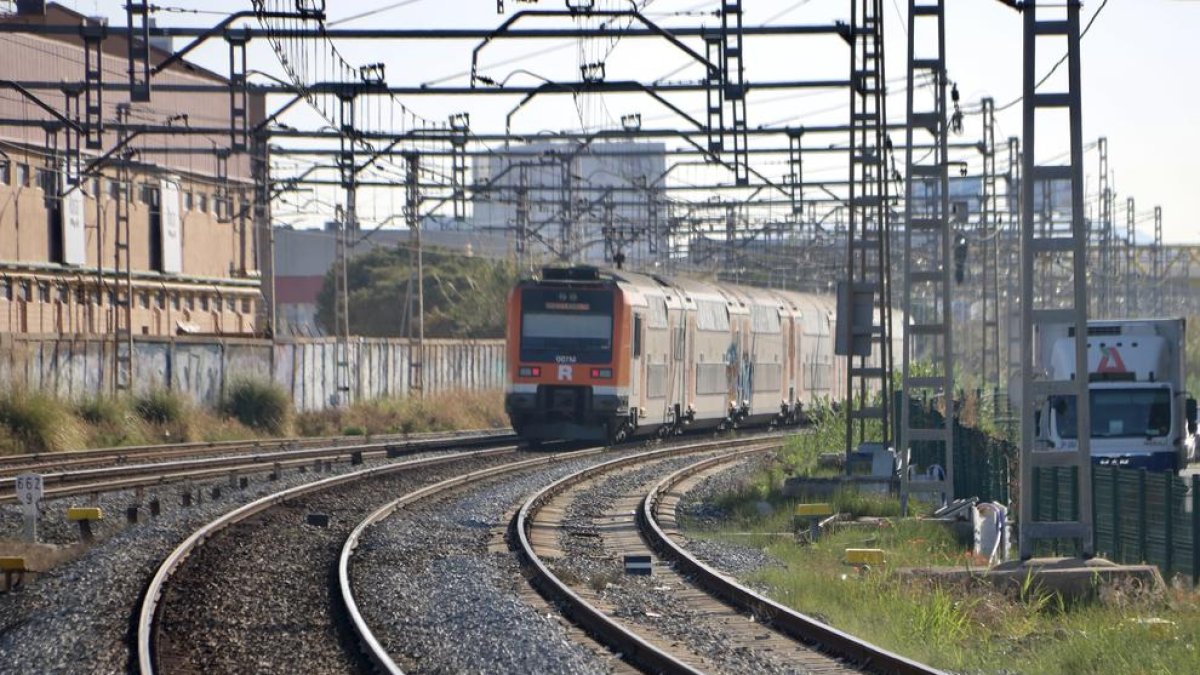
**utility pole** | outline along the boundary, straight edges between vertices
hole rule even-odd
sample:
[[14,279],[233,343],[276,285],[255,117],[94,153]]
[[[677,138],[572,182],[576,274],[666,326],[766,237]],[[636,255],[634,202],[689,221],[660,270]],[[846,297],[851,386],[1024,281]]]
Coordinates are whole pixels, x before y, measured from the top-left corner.
[[1152,258],[1153,280],[1152,284],[1154,315],[1155,318],[1161,318],[1164,312],[1165,274],[1165,254],[1163,246],[1162,227],[1162,206],[1154,206],[1154,237],[1152,251]]
[[[1032,557],[1037,540],[1076,539],[1085,558],[1094,554],[1092,487],[1091,477],[1089,377],[1056,373],[1051,380],[1042,375],[1049,365],[1040,361],[1047,356],[1034,348],[1043,328],[1065,326],[1073,333],[1075,346],[1074,373],[1088,373],[1087,280],[1088,234],[1084,214],[1081,96],[1080,4],[1073,1],[1051,9],[1047,0],[1029,0],[1023,4],[1024,33],[1023,96],[1023,175],[1028,183],[1022,194],[1021,284],[1022,344],[1022,431],[1020,451],[1020,556],[1023,561]],[[1074,468],[1076,517],[1057,521],[1035,519],[1034,488],[1037,469]],[[1041,439],[1047,424],[1035,425],[1035,413],[1048,409],[1049,399],[1075,398],[1077,439],[1074,448],[1054,448]],[[1052,130],[1037,135],[1038,110],[1065,110],[1068,117],[1069,165],[1036,165],[1039,138],[1061,134]],[[1034,232],[1034,185],[1051,185],[1053,181],[1069,181],[1071,186],[1070,222],[1060,227],[1047,218],[1044,232]],[[1066,42],[1068,81],[1067,90],[1049,93],[1037,91],[1037,47],[1043,40],[1056,40]],[[1035,267],[1035,261],[1051,263],[1058,256],[1069,259],[1070,292],[1060,292],[1052,286],[1042,286],[1044,292],[1035,294],[1038,279],[1058,281],[1053,263]],[[1043,7],[1055,13],[1055,19],[1037,19]],[[1049,48],[1055,53],[1062,53],[1061,42]]]
[[[937,495],[941,502],[954,499],[954,356],[950,309],[952,229],[950,219],[945,38],[945,7],[942,0],[920,3],[909,0],[907,79],[906,168],[904,254],[904,312],[901,425],[898,447],[900,453],[902,509],[906,512],[910,495],[923,493]],[[932,415],[914,422],[912,407],[915,401],[928,401],[941,400],[944,407],[939,421]],[[923,161],[914,156],[914,134],[920,129],[933,140],[931,156]],[[918,109],[916,85],[927,78],[932,81],[933,106]],[[934,451],[924,467],[916,463],[913,451],[922,446]],[[917,35],[936,35],[932,50],[917,50]],[[931,372],[918,375],[913,371],[918,361],[925,361]],[[941,474],[934,473],[934,465],[941,466]],[[925,475],[911,475],[925,469]]]
[[[419,177],[420,165],[419,156],[414,153],[406,155],[406,202],[405,209],[406,223],[409,228],[415,259],[415,281],[417,300],[416,341],[410,361],[410,389],[420,397],[424,395],[423,378],[424,340],[424,290],[423,253],[421,237]],[[410,278],[410,288],[414,285]]]
[[355,114],[356,94],[352,89],[339,93],[340,111],[340,149],[338,164],[341,186],[345,193],[346,202],[340,218],[336,218],[335,265],[335,310],[334,315],[336,340],[335,347],[335,374],[336,406],[348,405],[351,401],[348,286],[347,272],[348,262],[347,240],[349,236],[357,235],[357,174]]
[[[856,431],[859,442],[866,440],[869,420],[880,424],[880,439],[886,448],[891,438],[891,293],[889,275],[888,178],[883,13],[881,0],[853,0],[849,32],[851,85],[850,90],[850,161],[846,280],[838,286],[838,332],[835,353],[846,356],[846,397],[847,419],[845,449],[847,461],[854,450]],[[869,399],[878,392],[878,403]]]
[[118,186],[115,221],[115,249],[113,291],[110,296],[114,312],[115,343],[114,356],[114,389],[119,393],[132,391],[134,376],[134,364],[135,352],[133,342],[132,313],[133,302],[131,255],[131,202],[135,198],[130,166],[132,151],[125,146],[128,141],[127,123],[131,109],[128,104],[118,104],[117,109],[119,156],[117,163],[117,182]]
[[1125,265],[1126,269],[1125,286],[1127,317],[1132,319],[1136,312],[1142,311],[1136,297],[1140,288],[1140,283],[1135,283],[1138,279],[1136,255],[1135,201],[1133,197],[1128,197],[1126,203],[1126,248]]

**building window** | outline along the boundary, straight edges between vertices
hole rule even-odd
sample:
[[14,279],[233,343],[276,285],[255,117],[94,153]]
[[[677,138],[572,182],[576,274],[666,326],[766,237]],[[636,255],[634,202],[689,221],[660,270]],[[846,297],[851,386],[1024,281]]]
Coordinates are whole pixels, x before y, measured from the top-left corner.
[[251,302],[250,298],[244,298],[241,303],[243,313],[249,313],[252,311]]
[[0,160],[0,184],[9,185],[11,181],[11,163],[7,160]]
[[0,279],[0,297],[8,301],[12,301],[12,286],[7,278]]
[[186,309],[189,311],[195,310],[195,299],[193,295],[189,293],[186,297],[185,302]]
[[108,194],[109,198],[115,200],[120,198],[121,190],[121,182],[114,180],[108,180]]
[[157,207],[159,200],[159,189],[151,183],[144,183],[140,185],[139,194],[139,198],[142,203],[148,206]]
[[200,305],[201,311],[209,311],[210,307],[210,298],[206,295],[202,295],[200,301]]
[[145,292],[139,292],[138,295],[138,299],[140,306],[144,309],[149,309],[150,305],[150,300],[149,293]]
[[232,312],[236,311],[236,300],[231,297],[226,299],[226,310]]
[[40,302],[47,303],[50,301],[50,284],[47,282],[38,282],[38,299]]
[[89,195],[94,198],[98,199],[100,195],[100,186],[101,182],[99,178],[94,177],[88,182],[89,190]]
[[57,288],[58,301],[65,304],[69,302],[70,296],[70,290],[68,286],[64,284],[59,284]]
[[197,209],[202,213],[208,213],[208,199],[206,193],[197,193],[196,197]]
[[19,288],[19,292],[18,299],[28,302],[32,300],[32,283],[28,280],[21,280]]
[[81,286],[76,288],[76,300],[77,304],[82,305],[88,303],[88,293],[86,288]]
[[36,183],[39,188],[48,193],[58,192],[55,188],[55,173],[48,169],[40,168],[36,170]]
[[177,311],[180,310],[181,302],[180,296],[177,294],[171,294],[171,305],[172,309]]
[[185,211],[189,211],[193,210],[193,193],[189,191],[183,193],[183,208]]
[[17,163],[16,180],[17,187],[29,187],[30,183],[30,168],[28,164],[24,163]]

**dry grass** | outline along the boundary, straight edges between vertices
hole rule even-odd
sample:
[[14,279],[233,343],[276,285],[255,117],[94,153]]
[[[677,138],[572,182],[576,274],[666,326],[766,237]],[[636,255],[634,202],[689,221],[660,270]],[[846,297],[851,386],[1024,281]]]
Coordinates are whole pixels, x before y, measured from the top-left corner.
[[132,397],[92,397],[71,403],[40,392],[11,391],[0,396],[0,455],[93,448],[198,441],[219,441],[264,438],[294,431],[303,436],[366,435],[506,427],[502,393],[452,393],[423,398],[385,399],[357,403],[347,409],[305,413],[293,417],[289,400],[272,391],[260,391],[260,386],[236,401],[227,400],[223,411],[215,411],[193,404],[185,395],[165,390],[154,390]]
[[408,433],[503,427],[509,423],[503,408],[503,394],[499,392],[455,392],[420,398],[413,397],[356,402],[348,408],[301,413],[296,416],[295,428],[302,436],[365,435]]

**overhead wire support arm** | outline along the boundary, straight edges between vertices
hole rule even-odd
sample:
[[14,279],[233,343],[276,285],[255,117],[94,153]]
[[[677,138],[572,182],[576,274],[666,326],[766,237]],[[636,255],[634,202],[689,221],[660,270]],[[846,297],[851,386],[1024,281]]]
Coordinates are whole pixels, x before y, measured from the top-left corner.
[[[293,19],[323,21],[325,17],[324,13],[259,12],[251,10],[246,10],[233,13],[212,27],[204,30],[190,42],[182,48],[175,51],[169,56],[150,69],[150,76],[157,75],[172,65],[182,61],[187,55],[206,41],[214,37],[221,36],[228,38],[233,33],[228,30],[234,23],[242,19]],[[235,32],[240,37],[248,41],[255,37],[261,37],[258,31],[247,27]],[[172,29],[172,35],[177,34],[176,29]]]
[[[471,76],[471,84],[473,88],[480,79],[478,72],[478,58],[482,49],[496,39],[505,36],[513,25],[524,18],[549,17],[577,17],[582,14],[591,17],[629,17],[643,24],[650,33],[665,39],[710,71],[720,68],[719,67],[681,41],[677,36],[660,27],[636,10],[590,10],[585,12],[565,10],[524,10],[511,16],[486,36],[472,51]],[[564,37],[574,37],[578,34],[569,34]]]

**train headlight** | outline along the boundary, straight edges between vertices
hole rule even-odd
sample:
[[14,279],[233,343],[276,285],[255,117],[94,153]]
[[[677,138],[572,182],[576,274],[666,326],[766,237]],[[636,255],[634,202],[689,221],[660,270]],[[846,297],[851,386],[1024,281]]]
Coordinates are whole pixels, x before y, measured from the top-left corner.
[[523,377],[537,377],[541,375],[541,367],[520,366],[518,370],[518,376]]
[[592,378],[597,379],[611,379],[613,375],[613,370],[610,368],[592,368],[590,372]]

